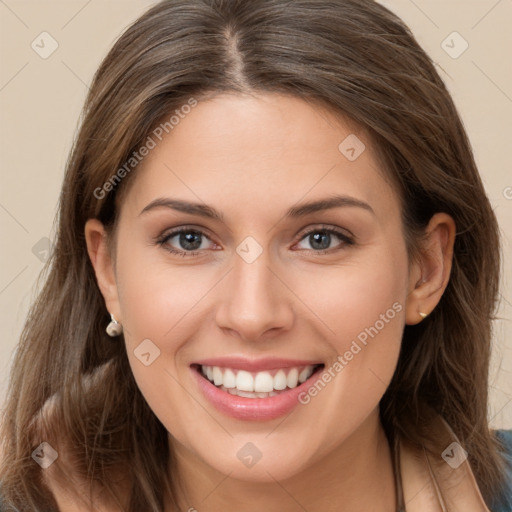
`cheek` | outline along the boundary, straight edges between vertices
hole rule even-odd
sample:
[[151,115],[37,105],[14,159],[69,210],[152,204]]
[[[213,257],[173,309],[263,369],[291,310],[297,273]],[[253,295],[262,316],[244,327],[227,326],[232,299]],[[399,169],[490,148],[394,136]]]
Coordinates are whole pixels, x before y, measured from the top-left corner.
[[130,242],[128,236],[124,242],[120,242],[117,262],[118,292],[123,318],[123,325],[128,333],[125,337],[128,346],[132,349],[145,338],[149,338],[163,350],[163,342],[165,338],[165,351],[174,352],[178,347],[173,345],[183,338],[177,335],[188,324],[196,311],[195,307],[208,290],[207,276],[200,266],[191,266],[175,264],[165,258],[164,249],[146,247],[138,241]]
[[194,400],[189,397],[183,384],[187,377],[188,367],[180,363],[183,346],[194,337],[197,330],[197,324],[194,320],[197,305],[205,291],[204,279],[188,270],[152,265],[147,262],[138,266],[136,252],[118,263],[120,281],[118,286],[127,354],[132,372],[138,387],[152,411],[175,438],[185,442],[194,432],[195,419],[203,413]]
[[408,270],[407,254],[402,248],[382,250],[382,247],[361,256],[357,253],[347,264],[310,274],[305,281],[303,273],[294,277],[293,288],[299,297],[305,297],[309,311],[303,310],[309,318],[317,318],[316,324],[326,327],[322,332],[340,354],[349,349],[351,341],[358,338],[364,342],[365,336],[369,336],[368,330],[375,334],[375,326],[381,338],[400,341],[404,322],[405,301],[407,296]]
[[[320,402],[336,397],[340,406],[337,413],[341,421],[348,410],[362,417],[376,406],[391,380],[397,364],[405,322],[405,303],[407,295],[408,271],[408,260],[405,248],[399,244],[394,247],[390,246],[369,251],[355,263],[335,269],[329,277],[316,280],[308,280],[297,293],[300,297],[308,297],[308,306],[323,323],[322,333],[329,344],[332,358],[324,373],[325,379],[303,399],[305,403],[321,394]],[[323,387],[329,387],[334,393],[322,393]]]
[[191,321],[196,313],[195,307],[205,292],[204,277],[199,270],[162,263],[162,256],[157,262],[153,256],[156,251],[151,251],[146,247],[138,247],[126,237],[123,241],[119,240],[117,266],[117,283],[127,355],[136,381],[140,390],[155,413],[166,409],[169,401],[178,400],[182,391],[176,383],[178,377],[177,366],[180,347],[194,335],[196,323]]
[[168,344],[173,339],[172,332],[180,327],[180,320],[189,313],[193,313],[193,307],[198,302],[199,286],[196,294],[193,279],[183,279],[176,275],[170,275],[170,273],[160,273],[150,270],[137,275],[133,274],[122,278],[119,295],[124,322],[128,330],[134,336],[129,340],[133,343],[137,341],[136,337],[142,336],[156,340],[166,339]]

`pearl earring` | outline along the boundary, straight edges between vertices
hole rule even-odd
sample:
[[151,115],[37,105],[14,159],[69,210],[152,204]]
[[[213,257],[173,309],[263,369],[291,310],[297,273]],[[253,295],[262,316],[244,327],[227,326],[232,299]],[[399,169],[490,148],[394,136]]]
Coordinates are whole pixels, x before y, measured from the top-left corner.
[[118,322],[116,320],[113,314],[111,314],[111,319],[110,323],[106,326],[106,331],[109,336],[114,337],[119,336],[123,331],[122,325]]

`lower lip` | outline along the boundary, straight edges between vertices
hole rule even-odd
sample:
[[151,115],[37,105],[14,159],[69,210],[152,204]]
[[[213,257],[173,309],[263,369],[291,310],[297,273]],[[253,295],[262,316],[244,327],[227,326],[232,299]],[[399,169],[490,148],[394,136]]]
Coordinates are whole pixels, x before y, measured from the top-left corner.
[[219,411],[231,417],[242,420],[251,421],[266,421],[278,418],[289,413],[300,404],[298,397],[311,386],[312,380],[317,380],[322,368],[315,371],[306,381],[295,388],[284,391],[273,397],[261,398],[250,398],[240,397],[221,390],[200,374],[198,370],[192,367],[191,369],[198,382],[199,386],[206,397]]

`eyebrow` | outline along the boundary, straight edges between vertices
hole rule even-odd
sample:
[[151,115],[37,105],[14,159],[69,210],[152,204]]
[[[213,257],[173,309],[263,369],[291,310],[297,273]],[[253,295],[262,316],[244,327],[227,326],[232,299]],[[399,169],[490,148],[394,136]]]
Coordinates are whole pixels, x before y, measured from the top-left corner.
[[[365,202],[350,196],[336,195],[326,198],[309,202],[290,208],[285,215],[286,218],[299,218],[314,213],[340,207],[355,207],[363,209],[375,215],[375,212],[369,204]],[[161,197],[156,199],[151,202],[140,212],[139,216],[151,210],[164,207],[176,210],[181,212],[212,219],[224,222],[223,214],[212,207],[205,204],[191,202],[170,198]]]

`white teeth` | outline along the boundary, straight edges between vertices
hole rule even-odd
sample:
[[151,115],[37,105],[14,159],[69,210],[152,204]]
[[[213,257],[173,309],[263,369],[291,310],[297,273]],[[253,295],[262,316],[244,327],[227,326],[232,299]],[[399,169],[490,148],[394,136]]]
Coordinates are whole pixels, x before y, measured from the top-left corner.
[[258,398],[256,394],[248,392],[246,392],[238,390],[236,394],[241,397],[250,398]]
[[250,392],[254,391],[254,378],[250,373],[246,371],[241,370],[237,373],[236,380],[236,388],[241,391],[248,391]]
[[274,381],[270,373],[266,372],[258,372],[254,380],[254,390],[257,392],[268,392],[273,391],[274,387]]
[[219,367],[213,367],[213,379],[214,383],[216,386],[224,384],[223,383],[223,374]]
[[287,385],[287,378],[285,373],[283,370],[279,370],[274,377],[273,382],[273,386],[275,390],[282,390],[286,389]]
[[289,373],[287,379],[287,385],[289,388],[293,388],[297,387],[298,383],[298,370],[294,367]]
[[235,395],[253,398],[265,398],[269,396],[274,396],[287,389],[293,389],[307,380],[315,370],[316,366],[310,365],[302,367],[285,368],[271,371],[251,372],[215,366],[201,366],[201,371],[204,376],[216,386],[227,392]]
[[274,391],[268,392],[256,392],[252,393],[252,392],[239,391],[238,389],[234,388],[229,389],[224,387],[225,386],[220,386],[220,389],[229,393],[230,394],[242,397],[254,399],[255,398],[265,398],[274,396],[278,396],[276,395],[280,394]]
[[300,373],[298,379],[300,383],[302,383],[306,381],[311,375],[313,371],[311,367],[305,367]]
[[236,377],[233,371],[229,369],[224,370],[223,383],[224,387],[228,388],[235,388],[236,386]]

